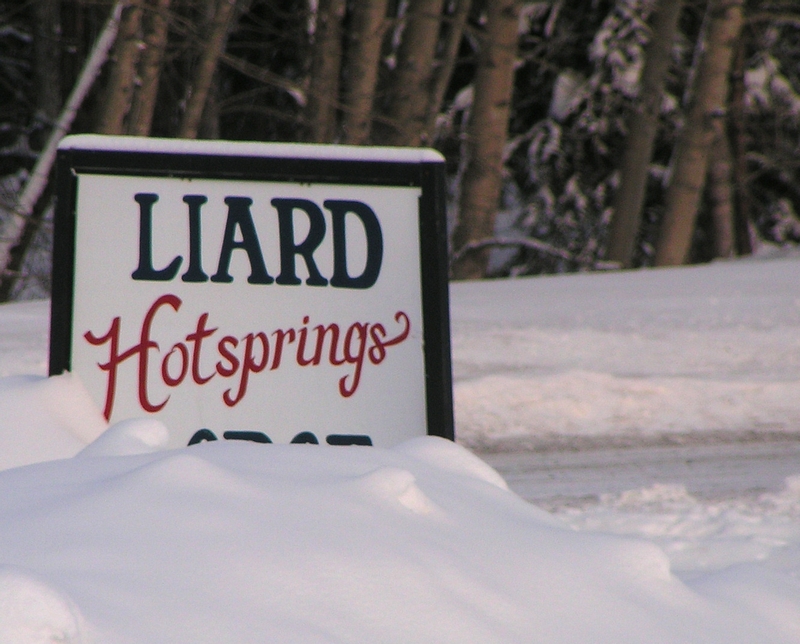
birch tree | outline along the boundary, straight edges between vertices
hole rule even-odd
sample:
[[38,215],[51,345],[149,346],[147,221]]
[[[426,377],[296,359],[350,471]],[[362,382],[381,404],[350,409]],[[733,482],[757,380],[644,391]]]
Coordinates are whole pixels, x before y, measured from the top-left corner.
[[714,256],[718,258],[730,258],[736,254],[735,233],[735,198],[732,184],[733,172],[733,158],[730,141],[724,122],[718,118],[715,122],[715,134],[710,155],[708,176],[710,203],[712,219]]
[[136,77],[136,68],[140,52],[141,36],[140,32],[142,11],[140,0],[130,0],[123,12],[112,57],[113,63],[110,67],[109,77],[105,90],[98,122],[97,131],[102,134],[124,134],[124,120],[130,108]]
[[714,121],[724,118],[728,98],[729,78],[735,45],[740,35],[743,19],[743,0],[710,0],[708,11],[710,20],[704,51],[698,63],[691,102],[684,127],[678,139],[670,183],[666,195],[666,207],[656,251],[656,265],[661,266],[684,264],[688,261],[698,208],[706,179],[710,151],[715,135]]
[[434,62],[441,21],[444,0],[411,0],[409,4],[393,82],[391,90],[392,95],[389,113],[391,128],[387,142],[391,145],[418,146],[426,126],[427,115],[431,94]]
[[670,62],[672,47],[676,36],[682,5],[682,0],[660,0],[654,18],[651,38],[645,50],[645,61],[637,103],[629,120],[624,154],[620,167],[620,181],[613,204],[613,214],[609,231],[607,259],[627,268],[632,265],[637,234],[639,230],[654,142],[658,130],[663,91]]
[[24,187],[17,200],[13,209],[4,220],[0,229],[0,266],[2,270],[0,281],[5,282],[9,277],[8,272],[13,250],[19,243],[25,233],[25,228],[36,205],[46,187],[48,178],[54,162],[58,145],[69,130],[81,105],[89,92],[107,59],[116,38],[124,2],[120,1],[116,3],[82,69],[77,82],[72,90]]
[[487,269],[489,248],[477,248],[481,241],[493,237],[495,216],[498,209],[503,180],[503,152],[507,138],[518,38],[519,3],[514,0],[489,0],[487,7],[486,30],[481,38],[479,60],[474,83],[474,96],[468,131],[467,149],[468,159],[462,185],[457,224],[453,234],[452,245],[458,256],[452,267],[452,276],[457,279],[473,279],[483,277]]
[[200,59],[195,69],[195,73],[187,90],[186,107],[178,134],[180,138],[196,138],[218,63],[223,52],[230,28],[236,14],[237,0],[217,0],[214,6],[214,11],[202,49]]
[[368,2],[355,2],[351,18],[352,24],[348,37],[348,46],[344,78],[345,84],[342,104],[343,114],[342,130],[343,134],[343,142],[347,144],[362,145],[368,143],[371,131],[373,108],[377,83],[382,41],[387,24],[386,18],[387,0],[372,0]]
[[61,26],[60,21],[60,0],[41,0],[33,3],[34,19],[34,79],[37,109],[46,120],[55,119],[61,106],[61,77],[59,68],[60,60],[60,52],[58,38]]
[[449,17],[447,31],[442,48],[443,52],[437,67],[427,104],[425,129],[420,137],[428,144],[432,142],[435,130],[436,119],[441,109],[447,89],[454,71],[464,31],[472,3],[471,0],[456,0],[454,11]]
[[145,136],[149,135],[151,130],[163,62],[168,36],[168,13],[170,6],[170,0],[147,0],[145,13],[143,17],[143,39],[144,49],[141,54],[138,74],[139,84],[134,94],[128,120],[127,132],[132,135]]
[[329,143],[334,141],[336,132],[336,119],[342,59],[342,26],[346,9],[346,0],[322,0],[318,7],[307,102],[305,112],[306,141],[317,143]]
[[[57,117],[62,101],[61,94],[60,55],[59,38],[61,23],[60,0],[40,0],[31,7],[33,19],[33,85],[36,109],[36,119],[46,132]],[[0,303],[9,299],[21,271],[26,250],[41,225],[42,219],[51,198],[52,189],[47,186],[42,192],[27,218],[14,246],[10,250],[6,266],[0,281]]]

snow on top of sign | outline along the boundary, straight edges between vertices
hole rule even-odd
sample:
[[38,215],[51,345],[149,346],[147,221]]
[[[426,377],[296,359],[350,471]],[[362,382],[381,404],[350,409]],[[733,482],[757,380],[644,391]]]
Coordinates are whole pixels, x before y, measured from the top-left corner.
[[438,151],[426,148],[377,147],[288,143],[274,143],[239,141],[174,139],[97,135],[74,135],[63,138],[59,146],[59,150],[87,150],[133,152],[195,154],[227,156],[264,156],[286,158],[359,161],[387,161],[404,163],[443,162],[443,157]]

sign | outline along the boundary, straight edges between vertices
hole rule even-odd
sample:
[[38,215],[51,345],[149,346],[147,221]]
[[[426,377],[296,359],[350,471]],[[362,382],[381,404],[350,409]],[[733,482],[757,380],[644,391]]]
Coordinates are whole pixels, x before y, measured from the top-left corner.
[[453,438],[453,421],[444,205],[444,162],[433,150],[153,139],[81,135],[64,138],[58,150],[50,373],[76,372],[110,422],[154,414],[170,429],[172,445],[185,445],[194,436],[259,437],[275,443],[314,442],[389,445],[426,433]]

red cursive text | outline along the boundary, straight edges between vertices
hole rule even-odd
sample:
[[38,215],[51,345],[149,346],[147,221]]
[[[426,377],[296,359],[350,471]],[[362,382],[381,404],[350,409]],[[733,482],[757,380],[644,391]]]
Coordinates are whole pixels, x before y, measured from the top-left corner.
[[[251,332],[242,336],[222,335],[217,327],[209,326],[209,313],[199,315],[193,329],[184,338],[165,351],[152,336],[153,323],[156,316],[179,312],[183,300],[172,294],[164,294],[153,303],[142,320],[138,342],[124,350],[120,350],[121,317],[114,317],[106,334],[99,336],[88,330],[83,337],[93,346],[108,346],[108,361],[97,364],[107,375],[104,415],[110,420],[117,392],[117,380],[120,366],[130,360],[135,364],[138,399],[142,410],[152,413],[160,411],[169,403],[169,395],[153,401],[148,385],[154,377],[170,388],[178,387],[188,379],[201,387],[216,378],[233,379],[233,384],[222,393],[222,400],[229,408],[237,405],[246,395],[251,376],[266,371],[278,370],[287,358],[300,367],[311,367],[326,363],[335,367],[348,366],[350,371],[338,379],[338,389],[341,396],[347,398],[355,394],[361,381],[365,360],[377,366],[386,358],[388,348],[402,343],[409,335],[411,325],[408,315],[402,311],[395,312],[394,322],[400,326],[400,332],[390,337],[384,323],[357,322],[344,326],[334,323],[310,326],[310,316],[304,316],[300,327]],[[202,357],[210,351],[218,361],[206,372],[201,371]]]

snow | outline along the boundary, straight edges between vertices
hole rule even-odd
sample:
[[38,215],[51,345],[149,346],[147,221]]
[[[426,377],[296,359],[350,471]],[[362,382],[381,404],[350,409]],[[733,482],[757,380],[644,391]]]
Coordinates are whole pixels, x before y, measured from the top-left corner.
[[497,448],[517,442],[540,443],[565,435],[656,435],[674,432],[763,431],[792,433],[800,431],[800,295],[796,257],[719,263],[678,269],[544,277],[496,282],[490,288],[476,283],[455,284],[451,289],[458,434],[465,445]]
[[643,444],[667,440],[721,453],[720,436],[794,440],[800,416],[800,290],[798,257],[775,257],[686,268],[545,277],[453,285],[451,289],[458,444],[423,436],[391,449],[217,442],[164,450],[169,429],[153,419],[130,419],[108,428],[74,376],[46,377],[47,303],[0,305],[0,530],[0,642],[138,643],[359,642],[635,642],[772,643],[800,641],[800,462],[781,488],[735,498],[706,496],[675,482],[601,491],[596,502],[534,505],[523,500],[473,450],[546,449],[556,444],[580,446],[597,442]]
[[65,137],[59,144],[59,150],[81,150],[148,153],[199,154],[222,156],[251,156],[255,157],[361,161],[382,161],[403,163],[444,162],[444,157],[436,151],[428,148],[406,148],[373,146],[325,145],[294,143],[266,143],[243,141],[173,139],[153,137],[135,137],[82,134]]
[[565,509],[561,515],[579,530],[597,530],[624,535],[637,534],[647,537],[662,548],[670,559],[672,570],[689,579],[696,577],[699,570],[721,571],[734,566],[762,562],[767,569],[779,568],[797,578],[800,568],[800,475],[787,477],[784,489],[776,493],[762,493],[751,499],[736,498],[705,502],[688,492],[683,485],[655,484],[650,487],[603,495],[599,504],[582,510]]
[[52,460],[75,454],[103,433],[107,426],[104,418],[77,378],[68,373],[57,377],[27,376],[7,377],[0,380],[0,435],[4,448],[0,453],[0,468],[6,469],[40,461]]

